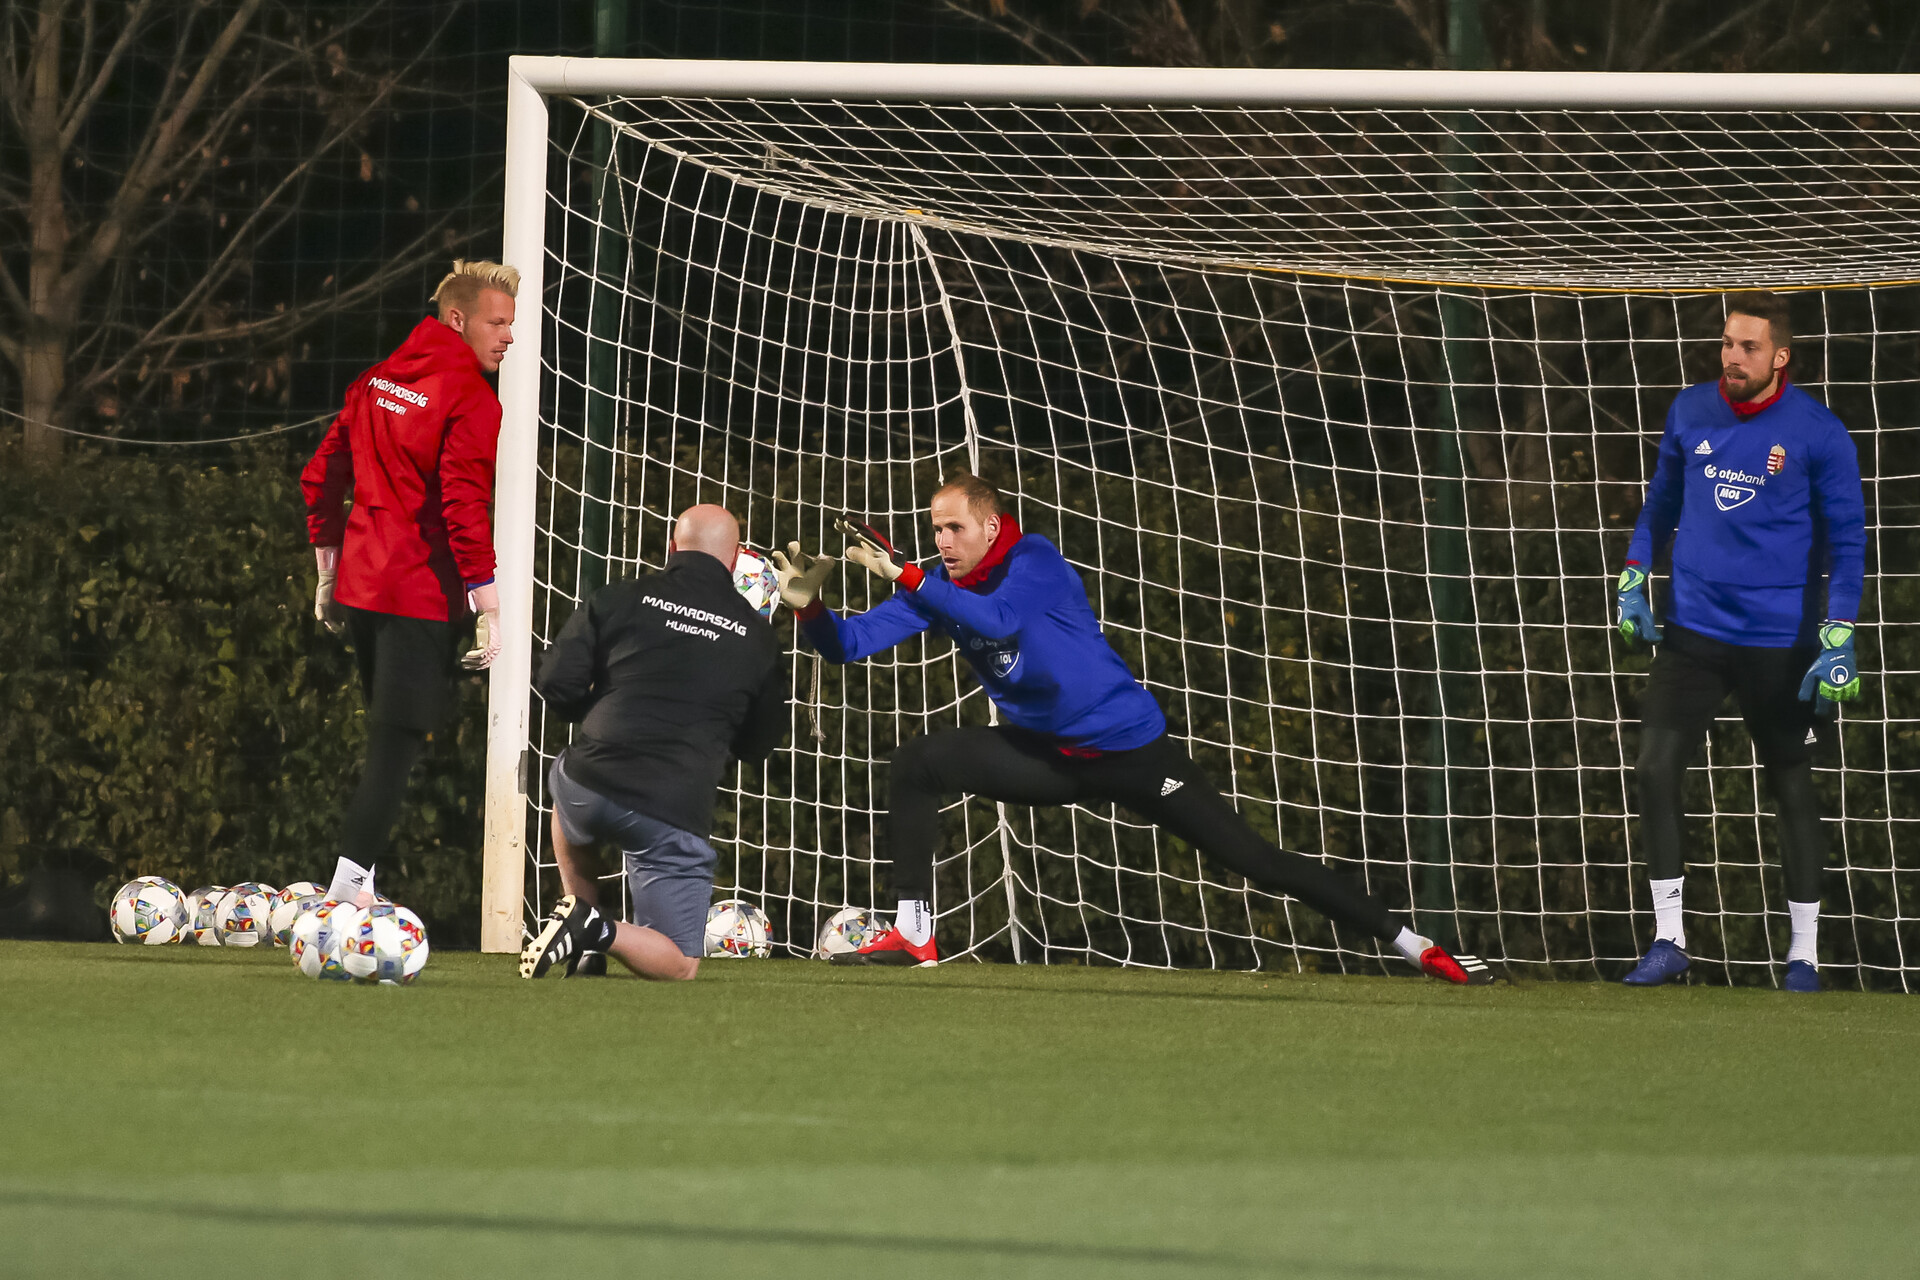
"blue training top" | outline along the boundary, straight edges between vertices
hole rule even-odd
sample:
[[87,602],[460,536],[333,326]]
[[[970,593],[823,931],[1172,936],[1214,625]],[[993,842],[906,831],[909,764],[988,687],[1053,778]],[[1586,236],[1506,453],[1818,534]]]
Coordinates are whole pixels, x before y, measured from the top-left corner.
[[1864,574],[1864,503],[1856,449],[1841,422],[1829,409],[1789,382],[1774,402],[1742,419],[1714,381],[1687,388],[1677,396],[1669,413],[1654,474],[1628,552],[1628,561],[1648,566],[1675,530],[1667,620],[1729,644],[1780,648],[1810,642],[1824,618],[1857,619]]
[[904,588],[869,612],[842,618],[825,609],[801,623],[806,635],[827,660],[845,664],[887,649],[932,627],[948,633],[1008,723],[1052,738],[1063,747],[1105,752],[1138,749],[1162,735],[1167,727],[1159,706],[1103,635],[1078,574],[1049,540],[1036,534],[1021,534],[979,584],[963,588],[952,583],[943,565],[928,569],[916,589]]

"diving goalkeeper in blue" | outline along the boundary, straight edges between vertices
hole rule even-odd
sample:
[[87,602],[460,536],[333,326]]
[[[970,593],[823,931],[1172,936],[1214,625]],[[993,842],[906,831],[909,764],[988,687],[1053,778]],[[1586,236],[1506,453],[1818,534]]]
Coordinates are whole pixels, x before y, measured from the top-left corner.
[[[1817,992],[1817,926],[1826,845],[1811,772],[1811,753],[1831,731],[1831,714],[1862,691],[1852,639],[1864,578],[1864,503],[1856,449],[1836,415],[1788,380],[1792,333],[1786,299],[1769,293],[1730,294],[1722,340],[1722,379],[1682,390],[1669,413],[1656,466],[1618,584],[1619,627],[1626,640],[1657,645],[1643,700],[1637,793],[1656,919],[1655,941],[1625,982],[1645,986],[1670,981],[1688,968],[1682,919],[1683,835],[1682,783],[1693,751],[1729,693],[1735,696],[1777,802],[1792,934],[1784,985],[1790,991]],[[1656,622],[1648,593],[1648,572],[1671,538],[1671,574],[1663,625]]]
[[1457,957],[1395,921],[1384,902],[1312,858],[1280,849],[1254,832],[1169,734],[1161,708],[1104,636],[1079,575],[1048,539],[1022,531],[994,488],[973,475],[958,475],[935,493],[930,511],[941,562],[926,568],[903,561],[877,532],[847,520],[841,527],[855,539],[846,558],[897,589],[889,599],[867,613],[838,618],[816,598],[834,561],[802,553],[796,543],[774,556],[781,592],[819,653],[834,663],[856,662],[930,630],[950,636],[1001,714],[998,725],[940,730],[904,743],[890,759],[888,828],[898,909],[894,927],[839,962],[901,965],[937,963],[931,902],[941,797],[965,794],[1026,806],[1113,802],[1176,835],[1263,888],[1295,897],[1347,928],[1375,937],[1433,976],[1464,985],[1492,981],[1488,966],[1471,956]]

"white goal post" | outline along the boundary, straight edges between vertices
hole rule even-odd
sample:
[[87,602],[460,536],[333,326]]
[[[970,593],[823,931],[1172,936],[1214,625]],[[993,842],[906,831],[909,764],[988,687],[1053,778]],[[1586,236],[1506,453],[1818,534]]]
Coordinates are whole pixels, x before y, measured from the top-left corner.
[[[1920,310],[1920,77],[1177,69],[511,58],[503,259],[522,273],[516,346],[502,366],[495,533],[505,637],[489,682],[482,948],[516,951],[539,895],[541,767],[563,730],[541,724],[529,691],[536,655],[596,574],[658,567],[668,504],[710,495],[743,504],[754,545],[827,536],[812,508],[857,501],[923,554],[924,480],[949,464],[986,465],[1028,525],[1060,541],[1117,644],[1236,806],[1282,845],[1325,857],[1485,955],[1543,968],[1613,964],[1650,915],[1629,821],[1631,763],[1618,746],[1646,660],[1609,647],[1607,569],[1617,568],[1664,413],[1726,288],[1806,290],[1805,368],[1861,441],[1869,488],[1868,701],[1849,711],[1840,756],[1820,765],[1835,847],[1828,913],[1863,984],[1920,982],[1920,859],[1901,847],[1920,805],[1904,795],[1917,685],[1891,629],[1920,624],[1906,597],[1920,447],[1912,432]],[[1108,809],[1052,818],[956,803],[941,873],[943,952],[1085,962],[1367,967],[1377,954]],[[782,904],[775,934],[802,953],[823,911],[877,904],[880,767],[901,735],[990,715],[949,655],[915,649],[865,677],[831,670],[772,781],[731,784],[732,887]],[[1726,974],[1747,981],[1779,957],[1766,795],[1743,738],[1715,733],[1694,792],[1696,878]],[[804,655],[795,655],[797,708],[815,700]]]

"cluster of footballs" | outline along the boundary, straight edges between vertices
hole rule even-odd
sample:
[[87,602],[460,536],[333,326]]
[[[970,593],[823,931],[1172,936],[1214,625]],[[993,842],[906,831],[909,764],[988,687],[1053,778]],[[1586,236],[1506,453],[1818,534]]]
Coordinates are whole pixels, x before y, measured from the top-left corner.
[[109,913],[117,942],[160,946],[175,943],[233,947],[286,946],[300,972],[317,979],[401,985],[410,984],[424,967],[430,954],[424,926],[413,912],[379,896],[364,906],[326,898],[323,887],[305,880],[280,889],[250,881],[230,887],[214,886],[185,893],[164,878],[144,875],[119,888]]
[[[730,898],[714,903],[708,914],[705,939],[705,956],[717,958],[764,958],[771,952],[771,923],[762,909],[742,899]],[[835,913],[818,931],[813,956],[824,959],[857,951],[882,935],[891,927],[888,918],[868,908],[846,907]]]

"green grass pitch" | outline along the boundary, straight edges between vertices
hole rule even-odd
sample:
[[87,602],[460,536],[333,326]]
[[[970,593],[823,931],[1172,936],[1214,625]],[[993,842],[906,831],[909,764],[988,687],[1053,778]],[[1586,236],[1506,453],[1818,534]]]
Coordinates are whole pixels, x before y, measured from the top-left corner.
[[708,962],[696,983],[665,988],[627,980],[522,982],[510,957],[440,954],[410,990],[321,984],[298,977],[284,954],[0,942],[0,1275],[23,1276],[457,1276],[1358,1277],[1909,1276],[1920,1272],[1920,1001],[1899,997],[1529,983],[1468,991],[1419,980],[952,965],[928,972],[842,969],[802,961]]

